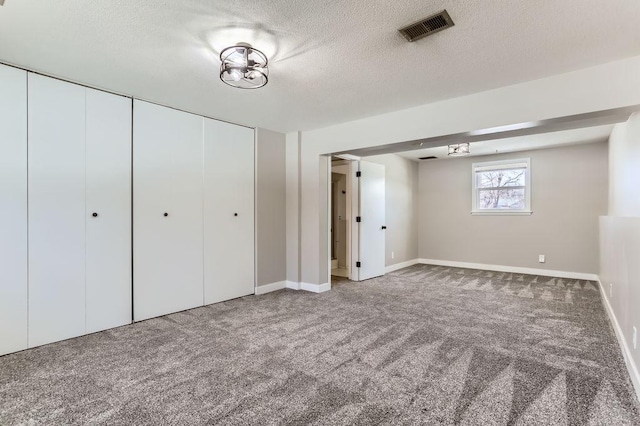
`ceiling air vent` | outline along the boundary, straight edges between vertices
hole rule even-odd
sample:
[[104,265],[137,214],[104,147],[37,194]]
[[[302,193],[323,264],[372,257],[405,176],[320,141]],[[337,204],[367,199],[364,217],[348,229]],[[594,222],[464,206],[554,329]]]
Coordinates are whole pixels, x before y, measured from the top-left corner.
[[410,42],[412,42],[440,31],[453,26],[454,24],[446,9],[440,12],[423,19],[401,29],[398,31]]
[[435,156],[429,156],[425,157],[421,157],[418,159],[423,160],[437,159],[437,157]]

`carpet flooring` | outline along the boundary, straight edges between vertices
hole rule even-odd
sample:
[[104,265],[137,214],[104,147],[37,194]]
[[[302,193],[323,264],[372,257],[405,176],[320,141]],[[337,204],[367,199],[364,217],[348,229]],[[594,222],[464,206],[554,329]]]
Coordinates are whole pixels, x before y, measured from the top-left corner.
[[340,279],[330,292],[319,294],[288,290],[211,305],[0,357],[0,425],[27,424],[191,425],[200,424],[249,425],[372,425],[376,424],[547,425],[640,425],[638,404],[595,282],[423,265],[418,265],[357,284]]

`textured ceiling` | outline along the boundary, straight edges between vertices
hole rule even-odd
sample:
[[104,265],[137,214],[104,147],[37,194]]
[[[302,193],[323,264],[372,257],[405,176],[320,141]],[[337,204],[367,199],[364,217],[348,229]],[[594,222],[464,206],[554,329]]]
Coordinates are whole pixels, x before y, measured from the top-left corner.
[[[640,54],[640,0],[547,0],[525,1],[501,0],[357,0],[269,0],[120,0],[98,1],[76,0],[7,0],[0,10],[0,61],[225,120],[283,131],[306,130],[578,69]],[[243,91],[226,86],[218,80],[218,50],[237,41],[248,41],[271,57],[271,82],[258,91]],[[446,7],[456,26],[414,43],[407,43],[396,29]]]
[[[473,142],[470,145],[470,156],[480,156],[506,153],[556,147],[564,145],[571,145],[588,143],[603,142],[607,140],[614,126],[612,125],[597,126],[560,131],[507,138]],[[398,153],[400,156],[417,161],[421,157],[435,156],[439,159],[454,159],[460,157],[448,157],[448,146],[441,146],[425,149],[421,149]]]

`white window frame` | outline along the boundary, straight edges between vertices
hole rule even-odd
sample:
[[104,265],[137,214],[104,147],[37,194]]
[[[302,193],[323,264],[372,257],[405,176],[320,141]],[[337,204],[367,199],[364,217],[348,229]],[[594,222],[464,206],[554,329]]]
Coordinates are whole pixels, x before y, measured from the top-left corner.
[[[530,158],[518,158],[513,159],[485,162],[473,163],[471,172],[472,186],[472,207],[471,214],[476,215],[531,215],[533,212],[531,208],[531,167]],[[478,170],[485,171],[491,170],[495,167],[496,170],[502,168],[507,169],[509,165],[520,165],[526,163],[525,174],[525,207],[522,209],[478,209],[478,193],[476,173]]]

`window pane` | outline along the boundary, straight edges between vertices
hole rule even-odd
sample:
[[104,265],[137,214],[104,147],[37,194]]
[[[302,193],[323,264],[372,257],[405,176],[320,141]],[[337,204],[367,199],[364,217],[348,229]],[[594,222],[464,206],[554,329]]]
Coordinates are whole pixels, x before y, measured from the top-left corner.
[[508,210],[515,209],[525,209],[525,188],[513,188],[511,189],[487,190],[479,189],[478,194],[478,209],[504,209]]
[[505,169],[503,170],[498,170],[478,172],[476,174],[476,182],[477,188],[490,188],[516,186],[525,186],[525,173],[526,169]]

